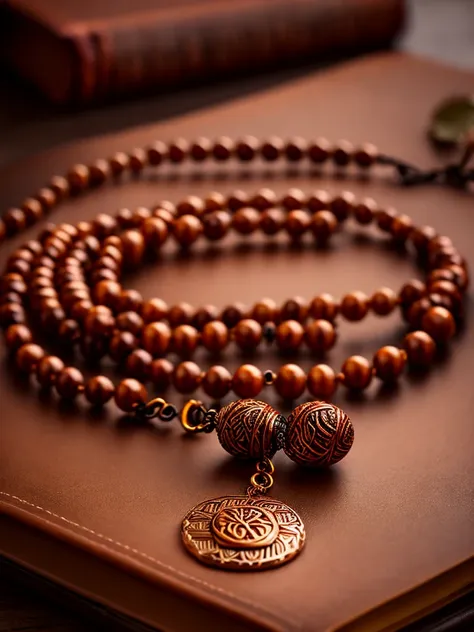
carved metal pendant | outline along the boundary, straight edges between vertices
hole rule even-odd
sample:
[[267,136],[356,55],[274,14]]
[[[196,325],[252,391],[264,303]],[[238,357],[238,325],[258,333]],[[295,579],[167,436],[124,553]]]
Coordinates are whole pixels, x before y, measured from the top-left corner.
[[228,570],[251,571],[271,569],[291,561],[302,549],[305,539],[305,530],[302,520],[295,511],[281,501],[252,493],[255,488],[249,488],[249,493],[245,495],[223,497],[205,501],[194,507],[184,518],[181,531],[183,542],[187,550],[202,563]]

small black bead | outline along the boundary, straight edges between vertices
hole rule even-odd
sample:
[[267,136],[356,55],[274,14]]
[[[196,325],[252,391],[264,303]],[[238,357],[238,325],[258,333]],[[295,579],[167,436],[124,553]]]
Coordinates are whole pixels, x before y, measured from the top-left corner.
[[267,322],[263,327],[263,336],[267,343],[271,343],[275,340],[276,334],[276,327],[274,323],[270,322]]
[[273,371],[269,370],[268,370],[264,372],[264,380],[267,385],[269,385],[273,383],[275,377]]

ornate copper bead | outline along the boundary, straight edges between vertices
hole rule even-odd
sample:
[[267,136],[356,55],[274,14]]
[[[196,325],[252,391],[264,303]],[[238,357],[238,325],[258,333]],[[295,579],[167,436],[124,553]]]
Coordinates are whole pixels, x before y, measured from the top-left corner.
[[261,401],[249,399],[243,399],[231,403],[220,410],[216,418],[216,431],[220,442],[226,451],[235,456],[246,458],[262,459],[264,456],[271,457],[283,446],[286,423],[285,418],[270,405]]
[[298,464],[318,466],[331,466],[343,458],[351,448],[354,438],[354,429],[349,417],[339,408],[331,404],[320,401],[316,401],[303,404],[294,409],[287,420],[287,427],[284,450],[288,457]]

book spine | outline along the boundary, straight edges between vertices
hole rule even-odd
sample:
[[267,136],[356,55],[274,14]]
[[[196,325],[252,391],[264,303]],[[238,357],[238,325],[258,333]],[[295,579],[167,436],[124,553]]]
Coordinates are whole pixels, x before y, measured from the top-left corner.
[[335,56],[387,46],[399,31],[404,21],[404,0],[295,0],[288,2],[266,0],[258,2],[236,2],[213,5],[214,10],[188,15],[183,11],[166,18],[166,14],[153,20],[137,20],[134,24],[122,23],[109,27],[105,25],[91,36],[95,44],[95,75],[100,78],[93,93],[86,100],[135,95],[140,92],[189,85],[241,73],[286,65],[297,60],[322,60],[329,55]]

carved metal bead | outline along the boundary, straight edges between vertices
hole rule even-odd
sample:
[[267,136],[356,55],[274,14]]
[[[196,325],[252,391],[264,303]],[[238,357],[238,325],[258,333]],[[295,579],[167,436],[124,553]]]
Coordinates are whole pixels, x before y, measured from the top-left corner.
[[277,450],[283,447],[286,428],[286,419],[267,403],[251,399],[243,399],[231,403],[220,410],[216,418],[216,431],[220,442],[226,451],[235,456],[246,458],[260,458],[273,456]]
[[284,450],[290,459],[299,464],[318,466],[330,466],[341,460],[347,454],[351,447],[354,439],[354,431],[352,423],[347,415],[340,408],[325,402],[316,401],[303,404],[295,408],[287,420],[287,430]]

